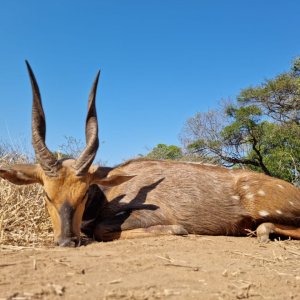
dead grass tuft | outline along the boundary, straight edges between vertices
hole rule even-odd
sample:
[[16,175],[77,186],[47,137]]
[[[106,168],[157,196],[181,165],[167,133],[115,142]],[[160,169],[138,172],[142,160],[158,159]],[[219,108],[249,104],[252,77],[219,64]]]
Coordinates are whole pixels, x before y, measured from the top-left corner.
[[[53,238],[52,228],[50,218],[46,209],[43,194],[43,190],[40,185],[16,186],[0,178],[0,245],[31,246],[41,246],[52,242]],[[10,153],[0,157],[0,166],[3,167],[18,163],[28,163],[28,159],[26,156],[14,153],[15,154]]]

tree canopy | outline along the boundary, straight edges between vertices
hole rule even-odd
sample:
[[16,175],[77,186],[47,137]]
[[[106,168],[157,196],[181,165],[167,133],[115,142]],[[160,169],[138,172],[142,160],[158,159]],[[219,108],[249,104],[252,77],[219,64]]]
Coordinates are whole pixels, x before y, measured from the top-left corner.
[[228,103],[219,109],[197,114],[188,120],[181,135],[186,151],[211,158],[223,165],[231,167],[246,167],[273,176],[287,180],[300,186],[300,57],[294,61],[290,71],[279,75],[272,79],[268,80],[257,86],[243,89],[237,97],[236,101]]
[[146,157],[148,158],[155,159],[168,159],[177,160],[181,159],[183,155],[180,147],[173,145],[159,144],[153,148],[147,155]]

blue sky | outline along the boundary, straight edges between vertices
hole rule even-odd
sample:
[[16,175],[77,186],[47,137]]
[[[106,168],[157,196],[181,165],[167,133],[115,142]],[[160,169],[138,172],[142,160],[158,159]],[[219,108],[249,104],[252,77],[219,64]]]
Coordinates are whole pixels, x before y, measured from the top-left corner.
[[112,165],[141,153],[146,153],[158,143],[175,144],[180,145],[178,137],[186,119],[199,111],[204,111],[216,107],[219,99],[234,98],[242,88],[257,84],[289,69],[292,60],[300,54],[300,41],[299,26],[300,2],[295,0],[226,0],[147,0],[118,0],[94,1],[64,0],[44,1],[32,0],[20,1],[0,1],[0,140],[23,146],[27,151],[31,151],[31,90],[24,60],[28,59],[36,75],[41,91],[47,122],[47,145],[52,150],[57,150],[66,135],[84,140],[84,125],[89,91],[98,69],[102,71],[98,90],[97,105],[101,144],[97,158]]

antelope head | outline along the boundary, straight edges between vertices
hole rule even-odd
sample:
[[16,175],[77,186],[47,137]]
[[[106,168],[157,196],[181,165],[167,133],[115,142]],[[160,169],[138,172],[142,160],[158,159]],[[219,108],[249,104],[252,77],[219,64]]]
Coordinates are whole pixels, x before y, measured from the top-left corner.
[[26,61],[28,71],[31,83],[33,96],[32,115],[32,143],[38,164],[20,164],[14,165],[9,168],[0,168],[0,177],[18,185],[37,183],[43,185],[45,193],[45,200],[52,222],[54,233],[54,240],[57,245],[62,246],[74,246],[80,244],[80,226],[88,195],[89,186],[93,184],[98,184],[104,186],[114,186],[124,182],[134,177],[124,174],[116,174],[109,176],[109,168],[98,167],[91,164],[94,159],[99,145],[97,116],[95,103],[97,87],[100,71],[98,72],[90,93],[88,101],[88,110],[86,120],[86,147],[77,159],[65,159],[59,160],[47,147],[45,142],[46,126],[45,117],[38,85],[32,70],[28,62]]

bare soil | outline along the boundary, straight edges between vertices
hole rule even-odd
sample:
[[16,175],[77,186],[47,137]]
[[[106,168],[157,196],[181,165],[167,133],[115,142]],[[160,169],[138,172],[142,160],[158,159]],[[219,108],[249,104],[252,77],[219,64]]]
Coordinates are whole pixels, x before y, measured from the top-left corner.
[[0,246],[0,298],[20,300],[33,299],[214,299],[300,299],[300,241],[276,241],[265,244],[259,244],[255,238],[196,236],[191,235],[186,237],[171,236],[130,240],[123,240],[105,243],[94,243],[74,249],[49,247],[35,248],[4,245]]

